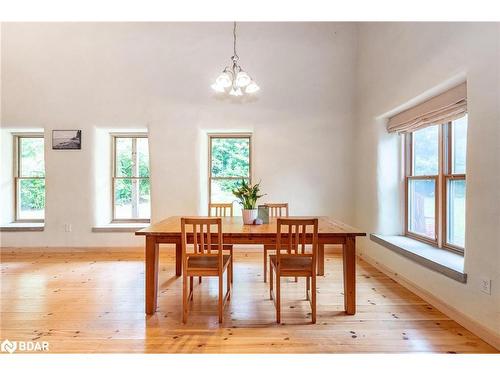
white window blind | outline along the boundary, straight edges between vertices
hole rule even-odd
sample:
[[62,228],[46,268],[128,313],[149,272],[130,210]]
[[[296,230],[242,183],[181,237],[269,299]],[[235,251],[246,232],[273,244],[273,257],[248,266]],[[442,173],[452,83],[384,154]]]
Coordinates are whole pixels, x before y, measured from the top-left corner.
[[433,124],[440,124],[452,121],[463,116],[467,113],[467,95],[466,82],[457,86],[418,105],[397,114],[390,118],[388,122],[387,129],[389,133],[397,132],[402,133],[411,132]]

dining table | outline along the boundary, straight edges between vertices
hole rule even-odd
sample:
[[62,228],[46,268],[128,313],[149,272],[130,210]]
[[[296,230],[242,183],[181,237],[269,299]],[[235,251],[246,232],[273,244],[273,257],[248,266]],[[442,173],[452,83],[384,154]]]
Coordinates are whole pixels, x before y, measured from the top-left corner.
[[[354,315],[356,311],[356,236],[366,236],[366,233],[327,216],[318,216],[318,239],[317,272],[319,276],[324,276],[325,245],[331,244],[342,245],[344,298],[344,309],[347,315]],[[175,244],[175,272],[178,278],[182,273],[181,216],[172,216],[135,232],[136,235],[145,236],[145,313],[151,315],[155,313],[157,308],[158,284],[159,250],[159,244]],[[234,216],[230,217],[222,217],[223,243],[229,245],[276,245],[277,225],[276,218],[270,218],[268,223],[257,225],[244,225],[241,217]],[[287,218],[312,218],[301,216],[290,216]],[[312,241],[312,235],[305,240]]]

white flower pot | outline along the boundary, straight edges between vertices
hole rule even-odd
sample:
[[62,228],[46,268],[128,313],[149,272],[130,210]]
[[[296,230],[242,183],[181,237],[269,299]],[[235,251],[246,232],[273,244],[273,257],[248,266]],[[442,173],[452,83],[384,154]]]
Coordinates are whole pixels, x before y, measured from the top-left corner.
[[242,209],[243,223],[246,224],[253,224],[255,219],[257,219],[258,215],[258,210],[256,209]]

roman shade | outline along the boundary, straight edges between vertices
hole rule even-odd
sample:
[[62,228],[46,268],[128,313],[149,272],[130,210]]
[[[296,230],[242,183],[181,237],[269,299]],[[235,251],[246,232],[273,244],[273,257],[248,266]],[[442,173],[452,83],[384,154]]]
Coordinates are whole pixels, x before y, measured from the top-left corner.
[[466,82],[463,83],[440,94],[418,105],[397,114],[390,118],[387,125],[387,131],[390,133],[396,132],[401,133],[411,132],[423,128],[432,124],[440,124],[454,120],[463,116],[467,113],[467,95]]

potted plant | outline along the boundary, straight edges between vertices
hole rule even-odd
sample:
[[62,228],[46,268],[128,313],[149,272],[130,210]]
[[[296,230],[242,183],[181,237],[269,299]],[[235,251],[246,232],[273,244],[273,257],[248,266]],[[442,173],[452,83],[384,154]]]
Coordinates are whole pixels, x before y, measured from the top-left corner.
[[258,211],[256,207],[257,200],[264,195],[259,195],[260,187],[260,182],[252,186],[243,179],[239,187],[233,190],[233,194],[237,197],[240,204],[241,204],[242,208],[243,224],[253,224],[255,220],[258,216]]

